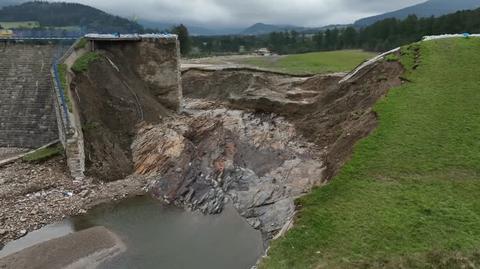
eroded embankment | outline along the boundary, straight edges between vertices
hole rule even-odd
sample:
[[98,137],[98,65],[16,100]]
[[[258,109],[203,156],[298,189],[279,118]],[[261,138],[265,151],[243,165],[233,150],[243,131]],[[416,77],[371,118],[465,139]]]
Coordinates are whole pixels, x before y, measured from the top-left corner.
[[341,77],[320,75],[310,78],[297,78],[261,72],[229,71],[204,72],[196,70],[184,72],[183,85],[185,98],[184,114],[154,126],[145,126],[139,131],[133,146],[136,173],[147,175],[156,180],[153,190],[157,196],[169,201],[208,213],[218,212],[226,202],[231,201],[240,213],[255,227],[263,231],[267,239],[273,236],[294,216],[294,199],[332,177],[345,162],[352,151],[355,143],[370,133],[376,127],[376,117],[372,107],[390,88],[400,84],[403,68],[396,62],[379,62],[359,72],[356,76],[344,83],[338,83]]
[[203,72],[195,70],[185,72],[182,78],[184,96],[196,99],[204,99],[219,102],[228,107],[258,112],[273,113],[283,116],[290,123],[294,125],[297,132],[319,148],[325,150],[325,160],[327,171],[323,179],[329,180],[345,162],[353,149],[353,145],[360,139],[368,135],[376,126],[376,116],[372,109],[377,100],[384,96],[390,88],[400,85],[402,81],[403,67],[397,62],[379,61],[359,71],[355,76],[343,83],[339,83],[341,76],[320,75],[309,78],[293,78],[260,72],[210,71]]
[[380,61],[363,69],[346,82],[339,83],[341,76],[321,75],[308,78],[291,77],[279,74],[241,70],[206,71],[194,70],[183,72],[184,107],[181,116],[165,110],[134,71],[130,69],[120,53],[104,51],[101,58],[90,66],[89,71],[76,77],[75,82],[81,110],[90,173],[102,175],[108,178],[114,178],[133,173],[147,177],[154,182],[149,187],[156,196],[168,202],[209,213],[219,213],[227,202],[231,202],[252,226],[262,231],[266,239],[271,238],[291,220],[295,211],[294,199],[308,192],[315,186],[331,178],[346,161],[358,140],[368,135],[376,127],[376,117],[372,107],[390,88],[400,84],[403,69],[399,63]]
[[98,53],[98,59],[90,64],[87,71],[76,75],[72,83],[72,88],[79,108],[85,141],[85,150],[87,170],[88,175],[110,181],[124,178],[133,172],[132,156],[130,147],[136,132],[136,125],[141,122],[158,123],[161,118],[171,113],[166,109],[152,93],[147,82],[141,78],[128,61],[129,56],[123,50],[106,48]]

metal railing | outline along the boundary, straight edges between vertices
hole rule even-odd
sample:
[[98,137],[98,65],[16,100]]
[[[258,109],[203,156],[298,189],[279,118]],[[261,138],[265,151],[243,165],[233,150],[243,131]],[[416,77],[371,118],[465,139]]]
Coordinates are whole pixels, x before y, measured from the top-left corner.
[[60,78],[59,67],[58,69],[59,64],[58,64],[57,60],[55,60],[53,66],[52,64],[53,74],[54,86],[56,87],[58,96],[60,96],[60,105],[62,109],[64,115],[65,123],[65,129],[68,130],[70,126],[70,121],[69,117],[67,101],[66,102],[65,94],[66,92],[61,82]]

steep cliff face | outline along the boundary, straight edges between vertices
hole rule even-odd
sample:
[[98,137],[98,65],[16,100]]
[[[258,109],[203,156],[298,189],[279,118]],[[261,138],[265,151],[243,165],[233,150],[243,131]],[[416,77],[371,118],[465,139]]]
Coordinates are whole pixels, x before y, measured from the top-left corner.
[[73,94],[79,107],[85,140],[85,146],[87,173],[108,181],[124,178],[133,172],[132,156],[130,147],[139,123],[158,123],[162,119],[178,109],[181,94],[179,80],[176,42],[171,42],[164,44],[156,42],[134,42],[118,43],[101,42],[96,45],[97,60],[90,63],[87,71],[77,74],[72,83]]
[[105,52],[107,56],[110,55],[119,69],[126,70],[132,74],[135,74],[142,82],[143,86],[148,90],[151,95],[155,97],[160,104],[167,108],[175,111],[179,110],[182,98],[182,93],[180,81],[179,61],[180,57],[178,43],[173,39],[154,39],[150,40],[145,40],[141,42],[127,42],[123,43],[113,42],[96,42],[95,45],[98,50]]

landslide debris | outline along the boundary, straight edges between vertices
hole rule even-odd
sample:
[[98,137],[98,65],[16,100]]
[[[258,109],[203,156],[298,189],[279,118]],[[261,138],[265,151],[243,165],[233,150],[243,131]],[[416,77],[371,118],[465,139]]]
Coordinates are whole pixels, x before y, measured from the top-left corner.
[[23,236],[30,231],[36,230],[45,225],[59,221],[68,216],[72,216],[86,213],[91,208],[102,203],[133,196],[145,194],[144,186],[148,183],[144,178],[132,176],[125,179],[105,184],[96,182],[93,178],[88,178],[82,181],[74,181],[69,175],[64,157],[58,156],[41,163],[31,163],[19,161],[0,167],[0,250],[5,243]]
[[287,122],[285,118],[271,113],[257,113],[219,107],[209,102],[187,100],[184,115],[173,118],[158,125],[147,125],[140,129],[133,144],[134,160],[136,173],[147,176],[156,180],[152,187],[155,195],[169,203],[173,203],[210,214],[220,213],[226,203],[231,202],[242,216],[254,227],[260,229],[268,239],[284,226],[287,219],[291,218],[295,210],[294,199],[310,191],[312,187],[320,183],[324,169],[321,151],[298,135],[293,125]]
[[254,227],[262,231],[266,239],[272,238],[293,219],[295,211],[294,199],[332,178],[350,155],[356,142],[370,133],[376,126],[376,116],[371,107],[391,88],[401,84],[402,67],[398,62],[379,61],[364,68],[342,84],[340,75],[319,75],[311,77],[294,77],[273,73],[240,69],[219,70],[213,71],[191,70],[183,72],[182,81],[184,107],[180,115],[168,112],[149,92],[147,87],[118,51],[104,51],[100,60],[93,62],[87,71],[76,76],[73,87],[78,97],[84,131],[88,169],[91,174],[106,179],[118,179],[133,173],[152,182],[149,187],[155,196],[167,202],[212,214],[220,212],[226,203],[232,203],[238,211]]
[[325,149],[325,157],[326,171],[324,180],[329,180],[335,175],[351,154],[354,144],[362,138],[367,136],[376,126],[376,114],[372,109],[375,103],[386,94],[389,89],[401,85],[404,69],[399,62],[378,61],[360,70],[355,76],[343,83],[339,83],[342,77],[337,75],[319,75],[307,78],[298,78],[260,72],[234,71],[235,70],[201,71],[196,69],[184,72],[182,79],[184,94],[188,98],[202,99],[220,102],[228,107],[246,109],[251,111],[277,114],[285,117],[287,121],[294,125],[298,133],[321,149]]
[[227,70],[211,71],[191,70],[183,73],[183,87],[186,98],[183,116],[175,116],[156,125],[144,125],[138,132],[132,147],[136,173],[155,179],[152,189],[156,196],[169,202],[210,213],[219,213],[226,202],[232,202],[241,215],[245,217],[253,227],[260,229],[266,238],[271,238],[292,219],[295,211],[294,199],[333,177],[350,155],[356,142],[370,133],[376,126],[376,116],[372,108],[376,101],[387,93],[387,89],[401,84],[403,69],[399,63],[382,61],[362,69],[351,79],[339,84],[341,77],[333,75],[320,75],[308,78],[300,78],[262,72]]

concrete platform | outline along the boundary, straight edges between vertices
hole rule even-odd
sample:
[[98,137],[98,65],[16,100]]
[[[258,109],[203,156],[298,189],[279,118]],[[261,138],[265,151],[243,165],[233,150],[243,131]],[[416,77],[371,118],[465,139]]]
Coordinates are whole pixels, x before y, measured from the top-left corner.
[[125,251],[126,247],[120,239],[115,234],[103,227],[96,227],[78,232],[59,238],[55,239],[30,247],[1,259],[0,260],[0,268],[5,269],[16,269],[20,268],[27,269],[61,269],[66,268],[71,269],[90,268],[94,268],[103,262],[114,257]]

